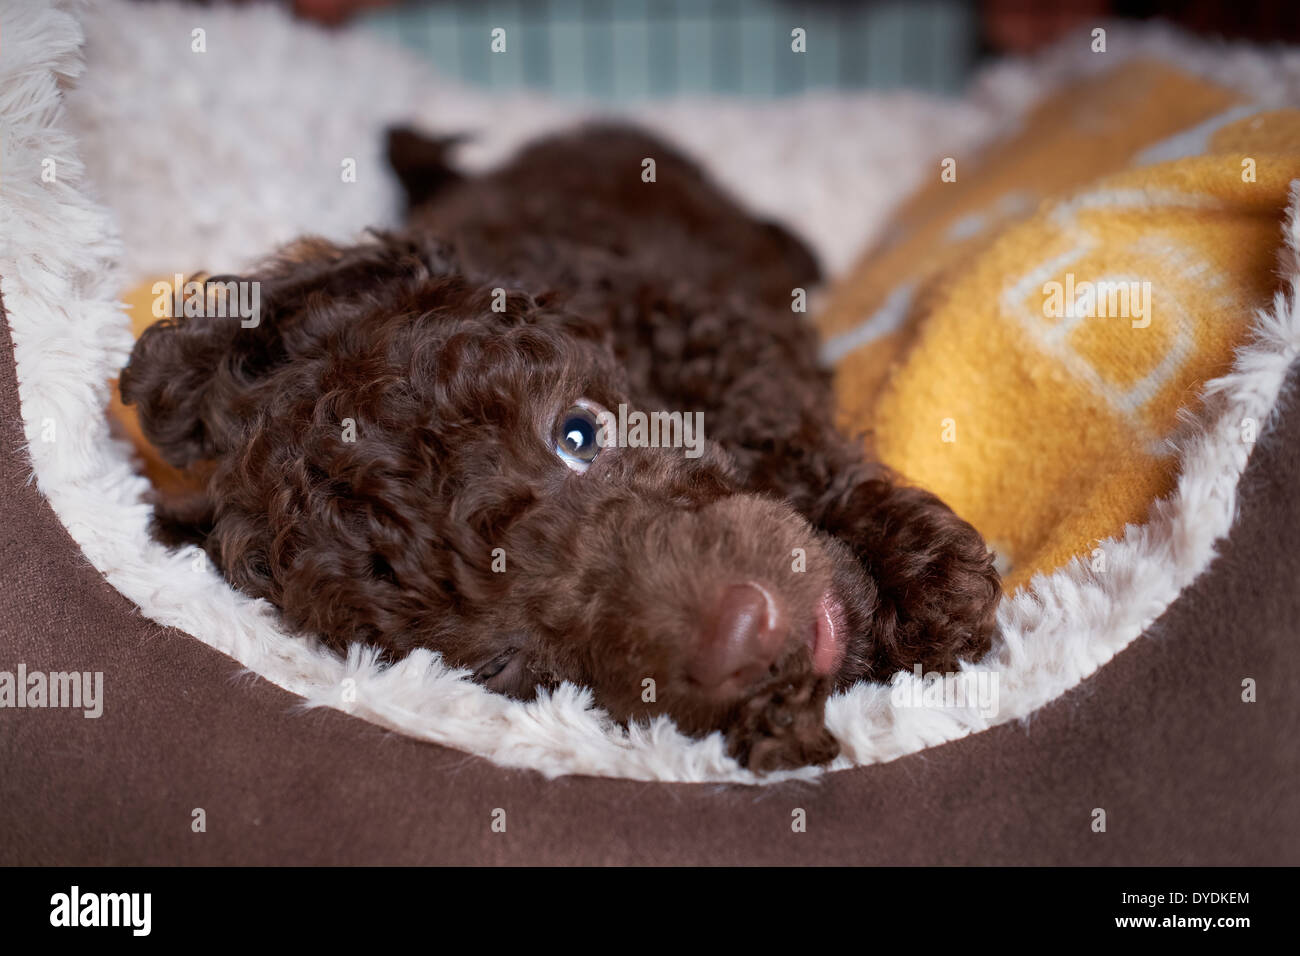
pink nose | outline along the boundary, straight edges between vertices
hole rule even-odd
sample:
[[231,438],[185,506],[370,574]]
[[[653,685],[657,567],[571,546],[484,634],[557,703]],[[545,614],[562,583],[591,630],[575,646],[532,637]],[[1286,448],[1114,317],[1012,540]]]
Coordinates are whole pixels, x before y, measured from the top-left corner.
[[768,592],[757,585],[746,583],[727,588],[721,596],[710,618],[706,619],[700,647],[689,668],[689,676],[704,689],[721,694],[736,692],[766,673],[772,665],[782,641],[777,629],[778,609]]

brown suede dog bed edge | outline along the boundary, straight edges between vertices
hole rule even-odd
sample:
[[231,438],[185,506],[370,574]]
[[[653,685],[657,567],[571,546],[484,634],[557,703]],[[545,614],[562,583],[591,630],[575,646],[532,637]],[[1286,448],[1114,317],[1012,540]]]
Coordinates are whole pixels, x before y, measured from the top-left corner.
[[[552,780],[397,735],[335,711],[303,712],[294,698],[193,638],[148,622],[89,565],[31,483],[6,320],[0,356],[0,436],[7,448],[2,479],[4,608],[0,618],[0,670],[102,671],[104,708],[97,720],[67,709],[0,709],[0,864],[326,863],[787,864],[1294,864],[1300,861],[1300,825],[1291,811],[1300,774],[1298,668],[1292,657],[1300,613],[1299,504],[1292,490],[1300,465],[1300,418],[1293,406],[1261,437],[1243,481],[1240,514],[1218,560],[1143,637],[1090,679],[1025,720],[892,762],[764,789],[722,785],[656,784],[578,777]],[[1257,682],[1256,703],[1241,700],[1246,677]],[[497,809],[506,810],[506,833],[492,830]],[[806,831],[790,826],[796,809],[806,811]],[[1094,831],[1095,809],[1106,810],[1106,831]],[[193,830],[194,810],[202,808],[207,830]]]

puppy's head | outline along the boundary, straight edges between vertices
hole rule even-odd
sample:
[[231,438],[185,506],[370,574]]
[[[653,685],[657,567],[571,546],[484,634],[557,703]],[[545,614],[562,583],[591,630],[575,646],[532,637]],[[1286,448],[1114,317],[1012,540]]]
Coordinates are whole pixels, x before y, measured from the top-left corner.
[[555,303],[468,282],[441,247],[389,236],[348,250],[317,242],[300,245],[258,277],[257,320],[197,316],[160,322],[142,335],[120,380],[123,399],[138,406],[144,432],[168,461],[204,475],[200,501],[158,503],[158,521],[170,537],[198,540],[233,585],[278,605],[291,628],[317,635],[337,651],[363,641],[397,658],[418,647],[433,649],[493,690],[524,698],[568,680],[588,687],[617,720],[634,720],[669,712],[686,731],[729,730],[734,751],[760,766],[830,760],[836,747],[821,725],[821,705],[846,655],[846,634],[874,597],[850,557],[779,501],[741,493],[726,453],[705,439],[652,448],[637,439],[637,413],[673,411],[695,424],[694,411],[630,407],[623,376],[601,328]]

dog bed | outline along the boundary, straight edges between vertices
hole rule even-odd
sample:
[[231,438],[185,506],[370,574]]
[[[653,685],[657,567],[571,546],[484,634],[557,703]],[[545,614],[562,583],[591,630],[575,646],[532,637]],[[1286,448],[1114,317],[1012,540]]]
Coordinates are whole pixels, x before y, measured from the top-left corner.
[[[451,87],[384,47],[291,24],[274,10],[203,10],[111,3],[89,9],[32,5],[3,12],[6,193],[0,199],[6,243],[0,262],[0,291],[12,337],[22,421],[37,487],[78,548],[111,588],[134,604],[155,630],[136,631],[110,595],[96,593],[90,603],[112,605],[105,627],[149,634],[132,662],[171,686],[198,679],[206,707],[222,694],[258,697],[263,716],[288,699],[220,681],[221,667],[207,657],[197,671],[169,673],[166,665],[190,654],[183,631],[314,707],[333,707],[378,726],[548,776],[580,774],[648,780],[768,783],[823,774],[815,768],[756,779],[726,757],[719,737],[690,741],[665,721],[626,732],[610,724],[578,687],[526,705],[491,695],[425,652],[385,669],[359,648],[345,662],[279,629],[273,609],[237,594],[193,555],[168,552],[147,538],[146,486],[127,442],[113,438],[105,414],[109,380],[125,360],[132,338],[118,298],[135,283],[154,275],[241,267],[276,243],[308,231],[343,240],[396,214],[395,187],[382,167],[379,130],[390,121],[412,119],[432,129],[470,129],[479,136],[466,153],[471,166],[491,164],[530,136],[589,114],[588,108],[523,97],[501,101]],[[1077,686],[1137,639],[1208,566],[1236,511],[1240,479],[1255,444],[1241,441],[1241,422],[1255,420],[1262,440],[1273,426],[1288,369],[1298,350],[1294,195],[1274,209],[1283,283],[1258,316],[1243,304],[1235,357],[1216,352],[1216,372],[1181,409],[1168,466],[1098,524],[1026,544],[1006,533],[1016,590],[1001,611],[1002,640],[980,670],[1000,676],[999,708],[909,706],[927,691],[926,678],[901,674],[891,686],[858,686],[828,706],[828,724],[845,751],[832,770],[888,761],[1028,716]],[[883,228],[885,212],[901,190],[935,176],[934,145],[963,160],[1023,119],[1040,90],[1073,83],[1143,53],[1176,62],[1188,75],[1265,109],[1296,101],[1300,67],[1248,48],[1222,54],[1155,30],[1112,46],[1107,58],[1064,46],[1042,61],[994,70],[969,100],[947,104],[913,97],[831,96],[758,107],[707,103],[638,108],[632,116],[689,148],[750,205],[801,230],[842,283],[825,313],[828,358],[866,364],[843,394],[851,412],[858,389],[888,367],[883,403],[911,415],[901,366],[944,368],[944,347],[896,296],[875,303],[862,269],[846,275],[855,250]],[[83,635],[69,591],[51,591],[52,577],[36,607]],[[886,451],[912,477],[944,479],[945,470],[904,449]],[[1071,556],[1095,538],[1108,556],[1104,575]],[[298,714],[296,723],[268,718],[267,733],[322,726]],[[987,353],[970,352],[968,367],[996,368]],[[872,340],[892,322],[900,333],[893,343]],[[357,727],[355,739],[383,748],[378,735]],[[1169,492],[1139,515],[1133,510],[1158,490]],[[927,221],[922,198],[902,213]],[[347,182],[338,173],[350,159],[359,175]],[[196,26],[206,32],[202,54],[191,43]],[[133,674],[120,685],[147,693]]]

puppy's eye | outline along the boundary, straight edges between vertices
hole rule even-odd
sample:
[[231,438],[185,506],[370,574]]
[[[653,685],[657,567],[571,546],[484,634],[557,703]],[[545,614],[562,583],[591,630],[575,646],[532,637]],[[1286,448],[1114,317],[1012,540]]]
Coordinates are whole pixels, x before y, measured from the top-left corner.
[[554,451],[567,466],[578,472],[584,472],[599,454],[604,438],[602,431],[602,416],[608,414],[603,408],[585,400],[581,403],[573,405],[559,416],[556,422],[554,441]]

